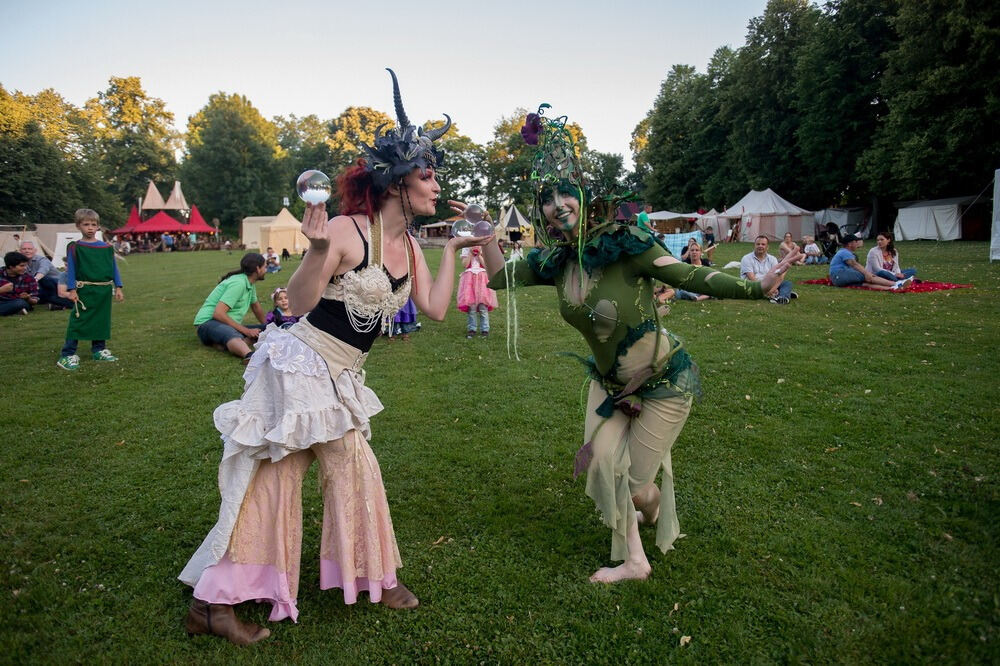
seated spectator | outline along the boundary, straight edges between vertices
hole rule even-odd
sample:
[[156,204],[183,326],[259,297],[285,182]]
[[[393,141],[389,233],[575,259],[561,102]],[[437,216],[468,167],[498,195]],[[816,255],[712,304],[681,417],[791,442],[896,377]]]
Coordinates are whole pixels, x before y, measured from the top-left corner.
[[803,250],[805,257],[805,264],[823,264],[828,263],[829,259],[816,242],[814,236],[805,236],[803,239],[805,246]]
[[299,321],[300,317],[293,315],[289,305],[288,297],[286,289],[282,287],[277,287],[272,294],[272,300],[274,304],[274,309],[267,314],[265,324],[273,323],[280,328],[287,328]]
[[[778,264],[778,259],[767,253],[769,241],[766,236],[761,235],[756,237],[754,252],[749,253],[742,257],[740,264],[741,277],[751,281],[760,281],[772,268]],[[792,291],[792,282],[783,279],[779,284],[775,286],[768,295],[771,303],[784,305],[789,303],[791,299],[798,298],[797,292]],[[792,255],[797,255],[801,252],[796,248]]]
[[[194,319],[198,337],[207,346],[217,345],[225,348],[248,363],[252,352],[249,345],[257,338],[266,321],[266,316],[257,299],[255,283],[264,279],[266,272],[264,256],[256,253],[247,253],[241,260],[239,269],[222,276],[219,283],[207,298]],[[242,320],[251,308],[261,325],[243,325]]]
[[696,238],[693,237],[688,239],[688,242],[686,246],[682,251],[680,257],[681,261],[689,263],[688,261],[688,257],[691,247],[698,244],[698,242]]
[[[783,237],[783,241],[779,246],[779,260],[783,260],[785,256],[794,251],[800,251],[799,245],[794,242],[792,234],[790,232],[786,232]],[[800,261],[796,262],[796,265],[802,265],[806,262],[804,258]]]
[[905,290],[909,288],[913,278],[907,278],[893,281],[876,275],[860,265],[854,252],[862,247],[863,241],[855,235],[849,234],[842,238],[842,247],[834,256],[830,263],[829,274],[831,282],[834,286],[843,287],[863,284],[873,289],[888,290]]
[[898,253],[894,246],[892,234],[888,232],[882,232],[877,235],[877,246],[868,252],[865,269],[877,276],[892,281],[903,280],[916,277],[917,273],[915,268],[901,269],[898,258]]
[[51,261],[42,254],[37,252],[34,242],[30,240],[23,240],[20,245],[21,254],[28,258],[28,273],[33,276],[38,285],[38,303],[49,303],[49,310],[58,310],[71,308],[74,304],[68,299],[58,296],[58,285],[62,272],[55,268]]
[[275,273],[281,270],[279,255],[274,250],[272,247],[268,247],[265,256],[267,273]]
[[0,271],[0,316],[19,314],[26,315],[33,305],[38,303],[38,284],[28,270],[28,257],[17,251],[5,253],[4,260],[5,266]]
[[683,261],[695,266],[712,266],[712,262],[707,257],[703,257],[703,251],[701,246],[696,242],[688,246],[686,256]]

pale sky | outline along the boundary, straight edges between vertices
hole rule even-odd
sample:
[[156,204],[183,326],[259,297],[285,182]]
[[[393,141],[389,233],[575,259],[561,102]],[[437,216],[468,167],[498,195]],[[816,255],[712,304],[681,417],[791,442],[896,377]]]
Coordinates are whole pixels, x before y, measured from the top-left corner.
[[532,110],[542,101],[553,104],[552,112],[581,124],[591,149],[622,154],[630,166],[630,132],[652,107],[661,82],[673,64],[690,64],[703,73],[712,53],[721,46],[739,47],[744,43],[749,19],[762,14],[767,0],[643,0],[543,2],[464,2],[448,0],[437,2],[270,2],[217,0],[158,2],[104,0],[97,2],[0,0],[0,85],[32,95],[51,87],[76,106],[105,89],[110,76],[139,76],[148,95],[164,100],[179,130],[186,130],[187,118],[204,106],[213,92],[243,93],[265,117],[314,114],[329,120],[349,106],[370,106],[392,115],[391,81],[384,67],[392,67],[398,75],[406,111],[413,123],[450,115],[461,131],[479,144],[489,141],[496,121],[522,107]]

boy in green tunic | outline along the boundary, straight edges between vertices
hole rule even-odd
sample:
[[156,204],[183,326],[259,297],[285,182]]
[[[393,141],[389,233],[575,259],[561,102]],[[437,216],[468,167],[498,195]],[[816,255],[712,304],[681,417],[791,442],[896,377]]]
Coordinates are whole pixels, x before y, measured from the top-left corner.
[[67,284],[60,288],[60,295],[74,302],[74,306],[70,312],[66,341],[57,364],[62,369],[72,371],[78,368],[80,360],[76,353],[79,339],[90,340],[92,344],[92,359],[101,362],[114,362],[118,360],[106,347],[106,340],[110,338],[112,297],[119,302],[124,300],[120,275],[115,261],[113,248],[108,244],[95,238],[99,227],[99,215],[91,209],[78,209],[75,214],[75,223],[84,238],[67,246]]

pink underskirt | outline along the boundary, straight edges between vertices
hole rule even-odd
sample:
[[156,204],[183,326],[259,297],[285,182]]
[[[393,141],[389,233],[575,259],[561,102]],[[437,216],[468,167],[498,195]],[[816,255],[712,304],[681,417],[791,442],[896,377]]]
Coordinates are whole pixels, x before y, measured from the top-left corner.
[[[279,571],[272,565],[236,564],[226,554],[216,565],[206,568],[194,589],[193,596],[208,603],[234,605],[247,601],[272,602],[272,610],[269,616],[269,621],[280,621],[287,618],[297,622],[298,612],[295,601],[290,596],[287,574]],[[364,576],[345,583],[340,567],[335,561],[320,559],[320,589],[343,588],[345,603],[349,605],[356,603],[359,592],[368,591],[371,603],[379,603],[383,590],[396,587],[398,583],[394,572],[379,581],[371,581]]]

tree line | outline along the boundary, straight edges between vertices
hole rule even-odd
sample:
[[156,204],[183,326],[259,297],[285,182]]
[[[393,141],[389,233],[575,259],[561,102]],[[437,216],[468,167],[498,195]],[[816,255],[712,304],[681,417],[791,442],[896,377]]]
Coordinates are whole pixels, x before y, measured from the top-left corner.
[[[1000,164],[1000,136],[996,121],[1000,107],[1000,4],[983,0],[832,0],[820,7],[802,0],[770,0],[762,16],[751,19],[743,47],[717,49],[703,74],[690,65],[676,64],[668,71],[651,110],[632,132],[634,171],[624,169],[622,155],[589,150],[582,127],[571,125],[586,175],[594,191],[631,190],[656,207],[677,210],[726,206],[752,189],[772,188],[805,208],[969,194],[979,190]],[[303,204],[292,194],[296,175],[314,167],[332,176],[359,157],[359,142],[372,143],[376,127],[393,127],[393,119],[377,109],[350,106],[335,118],[281,116],[267,119],[242,95],[218,92],[177,132],[164,101],[148,96],[137,77],[111,77],[108,87],[78,109],[50,88],[32,96],[0,87],[0,223],[33,223],[71,219],[75,207],[95,207],[108,225],[120,225],[150,180],[161,185],[181,179],[188,199],[232,232],[244,216],[276,213],[287,196],[293,213],[301,216]],[[462,134],[457,124],[441,141],[447,153],[439,215],[448,216],[447,198],[479,201],[495,209],[507,203],[530,204],[532,147],[525,146],[518,131],[528,110],[519,107],[497,121],[491,139],[481,146]]]
[[702,74],[686,64],[671,67],[652,109],[632,132],[637,178],[645,186],[645,197],[660,207],[686,211],[701,205],[721,210],[751,189],[770,187],[806,209],[977,194],[1000,165],[1000,74],[1000,3],[982,0],[833,0],[820,7],[801,0],[769,0],[763,15],[751,20],[745,44],[737,50],[719,48]]

